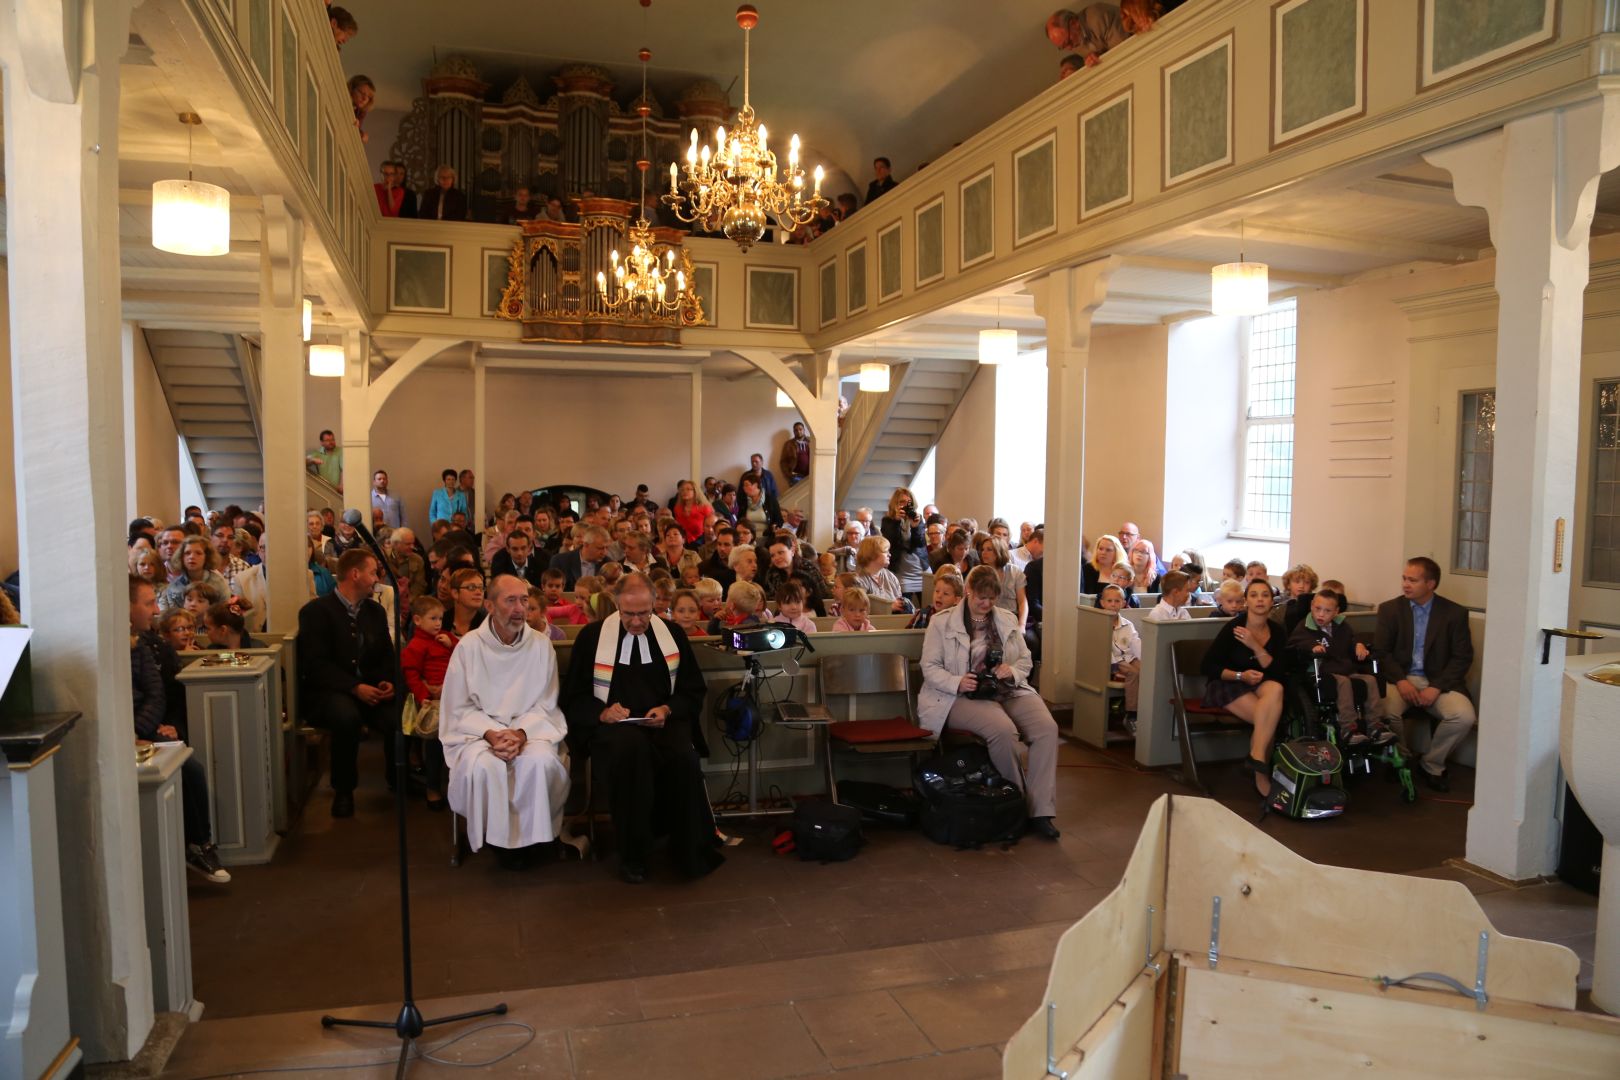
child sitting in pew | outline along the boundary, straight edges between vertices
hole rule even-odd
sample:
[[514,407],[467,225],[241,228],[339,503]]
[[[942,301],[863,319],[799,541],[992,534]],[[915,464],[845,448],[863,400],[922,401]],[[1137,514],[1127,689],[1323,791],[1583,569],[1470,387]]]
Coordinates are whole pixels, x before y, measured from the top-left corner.
[[560,626],[552,625],[546,615],[547,607],[545,593],[540,588],[530,587],[525,603],[527,624],[539,633],[545,635],[552,641],[564,640],[566,635]]
[[173,608],[161,616],[157,624],[158,631],[165,641],[177,652],[194,651],[198,650],[196,620],[192,613],[182,608]]
[[1221,581],[1234,581],[1241,587],[1245,582],[1246,567],[1243,561],[1235,558],[1227,561],[1223,566]]
[[959,574],[940,573],[935,579],[932,606],[921,608],[907,624],[907,629],[926,629],[933,617],[956,606],[962,600],[964,593],[964,584]]
[[1141,654],[1141,638],[1134,625],[1119,614],[1125,606],[1124,590],[1111,583],[1104,587],[1098,598],[1098,604],[1104,610],[1112,613],[1114,620],[1110,658],[1110,679],[1124,683],[1125,710],[1127,714],[1127,728],[1131,729],[1130,719],[1137,711]]
[[846,590],[856,586],[857,576],[854,572],[843,572],[833,577],[831,586],[832,596],[832,601],[824,603],[824,609],[829,616],[836,616],[841,614],[843,597]]
[[1161,600],[1146,616],[1148,621],[1159,622],[1190,620],[1192,617],[1187,607],[1191,592],[1191,580],[1187,574],[1181,571],[1168,571],[1161,580]]
[[718,635],[725,631],[762,625],[759,614],[764,604],[763,590],[757,585],[747,581],[736,581],[728,591],[723,608],[710,621],[707,628],[709,635]]
[[1134,593],[1133,585],[1134,575],[1128,563],[1116,563],[1109,572],[1109,580],[1102,585],[1097,598],[1094,602],[1095,606],[1101,607],[1101,593],[1109,583],[1119,588],[1124,597],[1126,608],[1140,608],[1140,602]]
[[723,605],[724,587],[718,580],[704,576],[692,590],[693,594],[700,606],[701,624],[705,625],[719,613]]
[[[1344,746],[1355,747],[1371,742],[1380,747],[1394,741],[1396,736],[1385,713],[1384,698],[1379,691],[1376,676],[1357,669],[1371,656],[1367,647],[1358,641],[1343,612],[1347,602],[1341,593],[1324,587],[1311,597],[1307,614],[1288,636],[1288,649],[1300,666],[1308,669],[1313,660],[1319,660],[1322,674],[1331,676],[1336,689],[1338,726]],[[1354,703],[1353,680],[1360,680],[1365,687],[1369,712],[1367,732],[1359,731]]]
[[545,597],[547,618],[549,622],[565,625],[584,625],[590,620],[578,605],[565,598],[566,575],[560,569],[547,569],[542,574],[541,588]]
[[1219,585],[1214,594],[1214,600],[1220,617],[1234,617],[1245,609],[1244,589],[1241,581],[1231,578],[1226,578]]
[[684,589],[677,591],[671,606],[671,620],[685,632],[688,637],[703,636],[706,631],[700,603],[695,593],[691,590]]
[[877,630],[869,619],[870,601],[865,591],[858,586],[851,585],[844,589],[840,603],[840,616],[831,629],[835,632],[864,632]]
[[1319,587],[1319,575],[1309,566],[1302,563],[1290,568],[1282,577],[1282,592],[1287,597],[1282,618],[1285,631],[1291,634],[1293,630],[1309,613],[1313,595]]
[[817,629],[814,619],[805,613],[806,591],[802,583],[796,580],[790,579],[783,582],[779,587],[775,597],[777,609],[773,622],[790,625],[807,634],[815,634]]

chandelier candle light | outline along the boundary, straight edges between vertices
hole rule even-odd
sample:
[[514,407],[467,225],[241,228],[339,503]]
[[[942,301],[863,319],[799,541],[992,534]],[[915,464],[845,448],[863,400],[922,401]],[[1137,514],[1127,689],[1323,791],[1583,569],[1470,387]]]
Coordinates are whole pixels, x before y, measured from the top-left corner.
[[[637,110],[642,119],[643,152],[636,165],[640,173],[640,201],[638,205],[638,221],[628,229],[627,238],[631,246],[629,256],[622,261],[616,248],[610,254],[614,279],[611,293],[606,273],[597,272],[597,284],[602,303],[610,312],[656,316],[669,315],[680,310],[687,298],[687,284],[684,272],[674,270],[675,254],[673,247],[665,247],[666,263],[661,266],[650,225],[646,218],[646,178],[650,165],[647,147],[647,120],[650,110],[647,87],[647,64],[652,53],[645,47],[638,52],[642,65],[642,93]],[[673,294],[668,287],[670,274],[674,279]]]
[[195,256],[216,256],[228,254],[230,250],[230,197],[227,189],[208,183],[195,181],[192,175],[192,128],[201,124],[201,118],[195,112],[178,114],[179,121],[187,126],[188,150],[188,175],[186,180],[159,180],[152,185],[152,244],[156,249],[176,254]]
[[778,179],[777,157],[769,150],[766,125],[757,122],[750,101],[750,32],[758,23],[758,11],[750,4],[739,7],[735,19],[745,33],[744,102],[729,133],[723,126],[716,129],[713,151],[707,144],[700,148],[697,128],[692,129],[684,183],[677,162],[670,165],[670,192],[663,197],[682,221],[699,223],[707,231],[720,231],[745,251],[763,236],[771,218],[786,232],[806,224],[827,204],[820,192],[825,170],[816,166],[812,193],[805,197],[805,175],[800,163],[800,141],[797,133],[790,137],[787,167]]

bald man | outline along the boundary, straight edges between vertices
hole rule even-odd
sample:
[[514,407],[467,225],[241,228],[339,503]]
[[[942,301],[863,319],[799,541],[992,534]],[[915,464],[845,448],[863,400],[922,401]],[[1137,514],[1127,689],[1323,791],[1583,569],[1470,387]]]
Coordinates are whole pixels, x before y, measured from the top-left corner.
[[452,809],[466,819],[469,844],[475,852],[486,843],[503,850],[503,863],[523,866],[526,849],[556,839],[570,783],[564,743],[568,726],[558,706],[558,667],[552,643],[525,623],[529,582],[512,574],[498,574],[491,582],[485,599],[487,618],[457,643],[444,679],[440,710],[440,736],[449,770],[448,798]]

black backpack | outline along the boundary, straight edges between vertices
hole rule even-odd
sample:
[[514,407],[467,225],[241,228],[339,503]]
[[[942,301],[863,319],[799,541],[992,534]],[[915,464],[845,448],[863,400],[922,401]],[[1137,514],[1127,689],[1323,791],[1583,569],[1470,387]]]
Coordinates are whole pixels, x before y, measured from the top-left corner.
[[998,773],[983,745],[967,744],[926,760],[916,768],[913,785],[924,801],[920,828],[931,840],[961,849],[976,848],[987,843],[1012,843],[1020,837],[1027,822],[1024,791]]
[[866,841],[862,833],[860,812],[852,807],[829,802],[809,801],[799,803],[793,811],[792,832],[794,847],[801,859],[824,862],[845,861],[854,858]]

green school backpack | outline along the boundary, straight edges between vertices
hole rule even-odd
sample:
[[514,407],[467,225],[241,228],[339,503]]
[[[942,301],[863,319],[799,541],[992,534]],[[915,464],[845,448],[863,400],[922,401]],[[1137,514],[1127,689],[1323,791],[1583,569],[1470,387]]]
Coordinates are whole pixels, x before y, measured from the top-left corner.
[[1344,812],[1347,802],[1342,776],[1343,759],[1337,747],[1327,740],[1300,738],[1278,744],[1273,756],[1272,788],[1268,809],[1291,818],[1311,820],[1338,816]]

